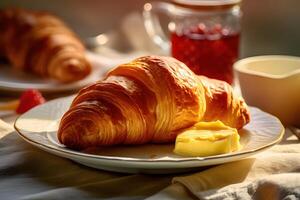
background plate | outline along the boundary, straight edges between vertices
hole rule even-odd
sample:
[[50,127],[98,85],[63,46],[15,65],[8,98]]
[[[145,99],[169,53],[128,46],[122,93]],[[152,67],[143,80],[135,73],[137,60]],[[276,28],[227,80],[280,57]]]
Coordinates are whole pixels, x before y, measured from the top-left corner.
[[135,173],[173,173],[194,170],[202,166],[206,166],[219,164],[238,160],[250,156],[266,149],[279,142],[283,136],[284,130],[283,126],[277,118],[256,108],[250,107],[251,117],[251,122],[239,131],[241,138],[242,149],[236,152],[208,157],[184,157],[178,156],[173,153],[174,144],[164,145],[155,144],[132,146],[123,146],[104,148],[91,149],[81,152],[69,149],[58,142],[56,135],[59,121],[63,114],[67,111],[74,96],[54,100],[35,108],[20,116],[15,123],[15,128],[23,139],[39,148],[56,155],[70,159],[81,164],[95,168],[118,172]]
[[63,84],[58,82],[54,80],[49,79],[41,78],[37,76],[17,70],[8,64],[0,64],[0,90],[5,91],[9,93],[20,92],[25,90],[31,88],[37,89],[43,92],[54,93],[65,91],[77,90],[102,78],[105,74],[115,63],[108,63],[107,61],[100,58],[95,54],[87,51],[87,57],[90,61],[92,65],[92,73],[88,76],[82,80],[72,83]]

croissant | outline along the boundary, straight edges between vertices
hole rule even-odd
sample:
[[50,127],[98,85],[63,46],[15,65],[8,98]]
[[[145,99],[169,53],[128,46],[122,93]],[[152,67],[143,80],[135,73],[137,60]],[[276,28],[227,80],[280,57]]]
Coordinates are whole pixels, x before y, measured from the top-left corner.
[[126,144],[163,143],[174,142],[180,129],[186,128],[200,121],[205,121],[220,120],[227,125],[241,129],[249,120],[249,112],[247,106],[242,99],[234,95],[231,86],[225,82],[195,75],[185,64],[171,57],[149,56],[145,56],[126,64],[122,64],[108,73],[105,79],[83,89],[79,93],[73,101],[69,109],[63,116],[60,123],[58,133],[58,138],[60,142],[71,148],[81,150],[90,147]]
[[91,67],[85,56],[85,49],[82,43],[72,31],[58,18],[48,13],[44,12],[31,11],[20,9],[6,9],[0,11],[0,54],[8,59],[15,68],[36,74],[38,76],[51,78],[63,82],[73,82],[84,78],[90,73]]

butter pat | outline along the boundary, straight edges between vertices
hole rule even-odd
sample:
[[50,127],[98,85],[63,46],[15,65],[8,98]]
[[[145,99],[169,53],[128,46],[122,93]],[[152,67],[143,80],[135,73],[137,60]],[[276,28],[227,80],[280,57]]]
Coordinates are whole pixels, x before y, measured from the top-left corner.
[[196,124],[192,127],[183,131],[182,133],[177,136],[175,146],[174,153],[183,156],[201,156],[199,157],[209,156],[227,153],[235,151],[239,149],[240,145],[239,141],[240,137],[237,130],[228,126],[224,125],[221,121],[216,121],[214,122],[200,122]]

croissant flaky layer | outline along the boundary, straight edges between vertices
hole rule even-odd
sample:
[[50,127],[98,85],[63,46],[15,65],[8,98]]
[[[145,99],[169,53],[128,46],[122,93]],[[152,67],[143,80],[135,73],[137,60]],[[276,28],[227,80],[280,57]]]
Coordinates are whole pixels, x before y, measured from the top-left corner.
[[105,79],[83,89],[79,93],[74,99],[70,108],[64,115],[61,120],[58,132],[58,138],[60,142],[71,148],[78,149],[83,149],[98,146],[104,146],[122,144],[134,144],[174,142],[180,129],[186,128],[200,121],[207,121],[220,120],[231,127],[242,128],[245,124],[249,122],[249,113],[246,105],[243,100],[233,94],[231,86],[225,82],[211,79],[201,76],[197,76],[185,65],[179,61],[170,57],[152,56],[146,56],[137,59],[129,63],[120,65],[108,73]]
[[48,13],[44,12],[31,11],[20,9],[7,9],[3,10],[0,10],[0,54],[8,59],[12,63],[15,68],[36,74],[43,77],[47,77],[55,79],[61,82],[70,82],[82,79],[90,73],[91,67],[85,56],[85,49],[82,43],[72,31],[58,18]]

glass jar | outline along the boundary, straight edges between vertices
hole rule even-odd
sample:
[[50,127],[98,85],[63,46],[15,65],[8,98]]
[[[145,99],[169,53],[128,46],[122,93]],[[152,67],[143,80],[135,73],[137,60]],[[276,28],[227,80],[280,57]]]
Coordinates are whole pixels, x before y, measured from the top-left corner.
[[[240,6],[240,0],[175,0],[171,3],[161,2],[146,3],[144,7],[144,21],[147,32],[153,41],[163,49],[171,53],[172,56],[183,62],[192,70],[197,74],[226,81],[231,84],[233,83],[233,64],[237,59],[239,55],[240,27],[240,19],[241,15]],[[167,14],[171,20],[168,24],[169,38],[165,35],[159,19],[159,13]]]

